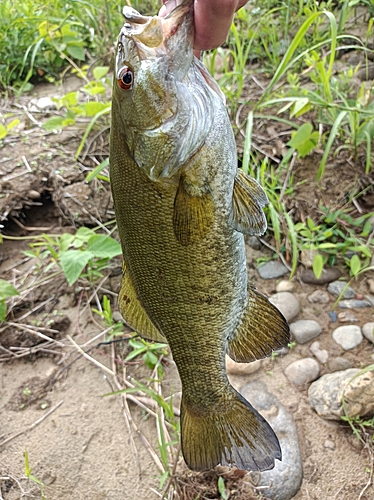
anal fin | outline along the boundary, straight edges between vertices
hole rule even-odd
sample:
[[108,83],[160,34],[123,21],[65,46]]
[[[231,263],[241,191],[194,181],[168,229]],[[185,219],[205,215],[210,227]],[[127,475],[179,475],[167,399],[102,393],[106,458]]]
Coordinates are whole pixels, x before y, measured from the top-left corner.
[[147,315],[139,300],[138,299],[129,274],[124,267],[124,275],[122,280],[120,292],[118,298],[118,303],[119,309],[126,323],[145,339],[161,342],[168,342],[165,338],[154,325]]
[[267,225],[265,214],[262,209],[269,203],[266,195],[261,186],[252,178],[245,174],[242,170],[238,169],[234,183],[233,198],[233,203],[232,210],[229,222],[234,229],[242,233],[252,235],[261,235],[266,231]]
[[248,287],[248,298],[247,307],[240,321],[236,330],[231,337],[228,338],[228,346],[227,353],[235,362],[249,362],[269,356],[273,351],[281,348],[287,346],[290,340],[289,326],[286,320],[282,314],[274,305],[269,302],[267,298],[259,293],[253,287]]
[[175,235],[177,239],[183,246],[187,246],[191,244],[195,243],[204,237],[210,229],[213,221],[214,213],[214,200],[208,186],[197,187],[187,182],[182,176],[180,180],[174,203],[173,226]]

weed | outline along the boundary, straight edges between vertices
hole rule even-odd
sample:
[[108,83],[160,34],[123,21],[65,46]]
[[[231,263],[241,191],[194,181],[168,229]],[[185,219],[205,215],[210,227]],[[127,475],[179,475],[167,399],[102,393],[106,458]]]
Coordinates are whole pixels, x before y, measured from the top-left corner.
[[32,476],[32,471],[29,465],[29,459],[28,452],[26,449],[24,452],[24,456],[25,474],[28,479],[33,482],[39,487],[42,500],[46,500],[46,498],[44,495],[44,489],[45,485],[33,475]]
[[0,280],[0,322],[5,321],[6,317],[7,309],[6,303],[7,299],[8,299],[17,295],[19,295],[19,293],[14,286],[5,280],[1,279]]

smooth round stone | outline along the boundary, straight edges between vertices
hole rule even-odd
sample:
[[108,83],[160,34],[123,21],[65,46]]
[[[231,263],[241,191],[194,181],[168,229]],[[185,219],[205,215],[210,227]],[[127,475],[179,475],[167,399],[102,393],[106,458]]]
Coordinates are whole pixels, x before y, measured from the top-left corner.
[[328,360],[329,356],[328,351],[323,349],[320,349],[320,344],[317,340],[311,344],[309,348],[312,353],[321,364],[326,364]]
[[328,366],[331,372],[334,372],[346,370],[350,368],[352,368],[352,363],[351,365],[350,361],[345,358],[341,357],[338,357],[331,359],[328,364]]
[[33,200],[39,200],[41,198],[41,194],[38,191],[34,190],[30,190],[27,195],[28,197],[29,198]]
[[297,342],[302,344],[305,343],[321,334],[322,329],[318,322],[314,320],[299,320],[290,324],[290,331],[296,341]]
[[368,322],[370,323],[366,323],[362,328],[362,332],[365,338],[371,342],[374,343],[374,322]]
[[374,294],[374,279],[368,279],[367,282],[369,290],[370,293]]
[[318,252],[317,250],[304,250],[300,252],[300,260],[303,265],[307,268],[311,269],[313,265],[313,261]]
[[340,308],[348,309],[359,308],[371,307],[372,306],[371,302],[370,302],[366,300],[350,299],[346,299],[346,300],[339,301],[338,305],[339,305]]
[[354,298],[356,294],[354,290],[350,287],[348,286],[347,288],[347,282],[341,281],[334,281],[330,283],[329,284],[327,288],[327,289],[330,294],[336,297],[339,297],[345,288],[345,291],[341,298],[344,299],[350,299]]
[[344,326],[341,326],[334,330],[332,334],[333,340],[338,344],[345,350],[349,350],[353,349],[359,345],[363,341],[363,337],[360,326],[355,325],[348,325]]
[[305,284],[322,285],[331,282],[340,278],[341,274],[339,270],[335,268],[328,268],[323,270],[321,276],[317,279],[314,274],[313,270],[309,269],[304,270],[301,275],[301,279]]
[[255,236],[251,236],[246,239],[247,244],[253,249],[256,250],[260,250],[261,248],[261,243],[257,237]]
[[279,309],[286,319],[287,321],[291,321],[293,319],[299,314],[300,310],[300,304],[298,300],[292,293],[288,292],[280,292],[273,295],[268,300]]
[[316,303],[325,304],[329,302],[330,300],[329,294],[325,291],[321,290],[315,290],[314,292],[307,297],[308,301],[312,303]]
[[324,448],[331,450],[335,450],[335,445],[333,441],[326,439],[324,442]]
[[227,374],[234,375],[247,375],[255,372],[261,368],[261,360],[257,360],[253,362],[249,363],[238,363],[234,361],[228,356],[226,356],[226,370]]
[[275,261],[270,261],[257,268],[257,270],[261,278],[267,280],[271,279],[275,279],[285,275],[285,274],[290,273],[286,266],[279,262]]
[[275,460],[275,467],[271,470],[260,472],[250,472],[251,479],[255,484],[261,488],[261,492],[268,498],[275,500],[292,500],[300,488],[302,480],[303,470],[297,428],[292,416],[287,410],[279,401],[276,396],[268,391],[266,385],[261,382],[255,381],[247,384],[242,387],[240,392],[260,413],[269,423],[278,437],[282,452],[282,461]]
[[320,369],[318,362],[312,358],[306,358],[304,359],[298,360],[292,363],[285,368],[285,374],[289,380],[293,383],[297,385],[303,385],[311,382],[315,380],[319,377]]
[[276,286],[276,292],[291,292],[294,290],[295,284],[292,282],[284,280],[281,280]]

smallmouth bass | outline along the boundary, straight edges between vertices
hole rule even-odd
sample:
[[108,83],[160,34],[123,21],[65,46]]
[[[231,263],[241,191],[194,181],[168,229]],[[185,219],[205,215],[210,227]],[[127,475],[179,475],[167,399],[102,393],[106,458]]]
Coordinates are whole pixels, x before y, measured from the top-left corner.
[[282,459],[278,440],[268,423],[229,383],[225,368],[225,354],[239,362],[249,362],[269,355],[289,342],[289,328],[281,313],[248,283],[246,266],[244,234],[260,235],[266,230],[266,220],[262,209],[269,201],[258,183],[238,169],[235,140],[220,89],[200,61],[193,56],[193,0],[185,0],[165,18],[143,16],[130,7],[124,7],[125,22],[118,39],[113,93],[110,150],[110,174],[117,221],[123,251],[124,271],[119,298],[119,308],[126,322],[144,338],[168,342],[182,382],[181,425],[182,452],[187,465],[194,470],[206,470],[219,464],[232,465],[245,470],[266,470],[273,467],[275,459]]

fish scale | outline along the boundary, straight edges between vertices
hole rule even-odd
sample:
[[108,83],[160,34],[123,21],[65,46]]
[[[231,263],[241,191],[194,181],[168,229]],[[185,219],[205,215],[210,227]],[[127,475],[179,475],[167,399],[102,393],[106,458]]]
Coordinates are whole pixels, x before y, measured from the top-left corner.
[[126,22],[119,35],[113,91],[110,164],[110,175],[116,215],[123,253],[124,275],[119,296],[119,308],[126,322],[145,338],[168,342],[182,382],[181,421],[182,452],[188,466],[195,470],[209,469],[220,463],[250,470],[265,470],[274,467],[274,460],[282,458],[279,443],[269,424],[229,383],[225,368],[226,351],[234,360],[249,361],[260,358],[287,344],[289,340],[288,326],[281,313],[247,282],[244,234],[262,234],[267,226],[262,209],[268,199],[256,182],[237,169],[235,140],[220,90],[200,62],[193,58],[193,2],[185,1],[166,18],[144,16],[130,9],[124,9]]

